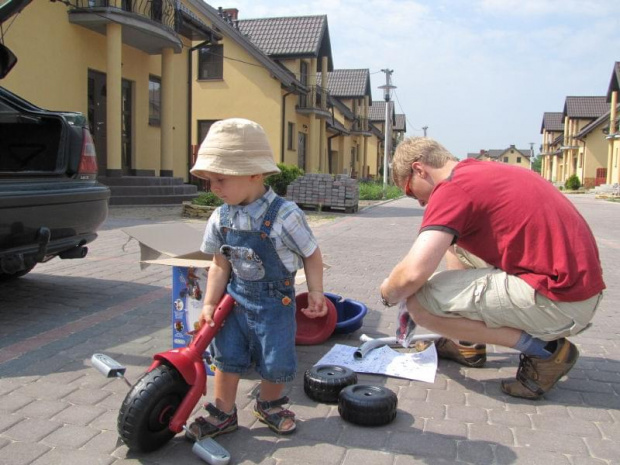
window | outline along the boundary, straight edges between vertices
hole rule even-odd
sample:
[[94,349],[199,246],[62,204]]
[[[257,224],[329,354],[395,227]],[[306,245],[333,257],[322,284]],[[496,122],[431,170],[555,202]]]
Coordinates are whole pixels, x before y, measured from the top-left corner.
[[508,157],[504,157],[503,160],[503,162],[507,163],[509,162],[509,158]]
[[223,79],[223,45],[210,45],[199,49],[198,60],[198,80]]
[[149,76],[149,125],[154,126],[159,126],[161,119],[161,79],[157,77],[153,76]]
[[517,157],[517,158],[516,162],[520,164],[522,161],[521,162],[522,158],[521,157]]
[[219,120],[199,120],[198,123],[198,145],[202,144],[210,128],[214,123],[218,121]]
[[288,122],[287,139],[287,149],[290,150],[295,150],[294,144],[295,128],[295,124],[291,122]]

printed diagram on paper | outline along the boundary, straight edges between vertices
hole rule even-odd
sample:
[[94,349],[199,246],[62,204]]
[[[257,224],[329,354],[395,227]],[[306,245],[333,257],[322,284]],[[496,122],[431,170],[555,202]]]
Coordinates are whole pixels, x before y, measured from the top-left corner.
[[400,353],[384,345],[369,352],[360,361],[354,358],[355,347],[339,344],[335,344],[333,348],[318,361],[315,365],[338,365],[347,367],[356,372],[378,374],[432,383],[434,382],[438,360],[434,343],[422,352]]

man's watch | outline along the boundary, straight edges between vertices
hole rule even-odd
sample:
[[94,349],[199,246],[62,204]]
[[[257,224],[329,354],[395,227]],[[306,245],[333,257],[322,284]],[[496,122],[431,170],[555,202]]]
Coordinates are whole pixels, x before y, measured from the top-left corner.
[[381,300],[382,304],[386,307],[391,307],[395,305],[396,304],[391,304],[381,293]]

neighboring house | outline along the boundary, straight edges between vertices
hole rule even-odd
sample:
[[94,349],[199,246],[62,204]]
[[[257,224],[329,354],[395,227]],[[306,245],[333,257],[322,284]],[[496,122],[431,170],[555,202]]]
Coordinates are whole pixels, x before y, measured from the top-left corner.
[[[584,184],[584,149],[583,145],[578,142],[577,136],[583,129],[605,114],[609,107],[605,96],[568,96],[565,101],[564,110],[562,115],[564,131],[563,132],[561,171],[562,176],[556,180],[563,183],[571,176],[576,175],[579,177],[582,184]],[[594,169],[596,163],[593,157],[589,163]]]
[[607,184],[611,184],[620,183],[620,163],[619,159],[620,155],[620,139],[618,98],[618,94],[620,90],[620,62],[615,62],[607,93],[606,100],[609,106],[609,125],[606,132],[607,148]]
[[[372,100],[370,82],[370,74],[368,69],[337,69],[327,73],[326,87],[330,97],[329,102],[334,108],[333,115],[328,121],[328,130],[333,134],[328,137],[330,160],[330,165],[335,173],[345,173],[350,174],[354,177],[365,178],[377,175],[377,152],[379,145],[379,140],[371,131],[370,124],[368,119],[369,105]],[[330,127],[334,118],[341,123],[347,129],[346,133],[335,131],[336,127]],[[323,81],[323,73],[317,73],[317,81]]]
[[554,182],[558,181],[558,170],[561,164],[562,154],[558,138],[564,134],[563,112],[544,112],[540,133],[542,134],[541,161],[541,176],[549,181]]
[[[44,108],[82,112],[88,116],[97,152],[100,181],[118,183],[127,178],[139,176],[187,179],[189,148],[188,60],[194,42],[215,42],[221,37],[192,11],[190,1],[161,0],[154,2],[128,2],[120,0],[76,0],[71,6],[61,2],[34,1],[13,20],[9,29],[3,32],[3,41],[18,55],[19,61],[13,72],[2,82],[3,86]],[[121,195],[114,187],[111,202],[135,203],[126,192]],[[160,198],[158,204],[167,200]]]
[[298,166],[309,172],[328,172],[326,120],[331,116],[325,82],[317,83],[317,73],[322,70],[331,70],[333,66],[327,19],[325,15],[247,20],[239,20],[237,9],[217,10],[203,2],[196,9],[212,22],[212,26],[222,34],[223,38],[217,45],[203,48],[194,61],[196,72],[192,83],[193,120],[197,122],[193,132],[193,141],[199,146],[213,121],[232,117],[244,117],[255,121],[264,126],[277,161]]
[[589,189],[607,183],[608,142],[605,137],[609,132],[609,122],[610,110],[592,122],[588,124],[580,131],[575,136],[577,143],[581,145],[576,173],[584,187]]
[[[395,150],[398,144],[404,139],[406,131],[406,115],[402,114],[396,114],[394,102],[390,101],[388,104],[388,123],[390,127],[391,140],[388,164],[390,164]],[[386,104],[385,100],[377,100],[372,103],[369,114],[369,119],[372,124],[380,133],[384,135],[386,131]],[[378,166],[383,167],[383,159],[378,160]],[[381,150],[379,156],[383,157],[383,151]],[[378,171],[382,172],[381,167]]]
[[503,163],[522,167],[530,169],[531,149],[517,149],[515,145],[511,145],[505,149],[498,149],[482,150],[478,153],[470,153],[466,156],[469,158],[475,158],[479,160],[486,161],[500,162]]

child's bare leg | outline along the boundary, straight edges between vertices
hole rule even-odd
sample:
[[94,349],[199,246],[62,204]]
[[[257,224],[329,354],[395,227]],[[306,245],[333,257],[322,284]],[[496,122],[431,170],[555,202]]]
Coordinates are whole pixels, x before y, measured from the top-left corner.
[[237,389],[240,378],[240,374],[236,373],[223,372],[216,369],[214,377],[214,403],[217,408],[226,413],[231,413],[235,405]]

